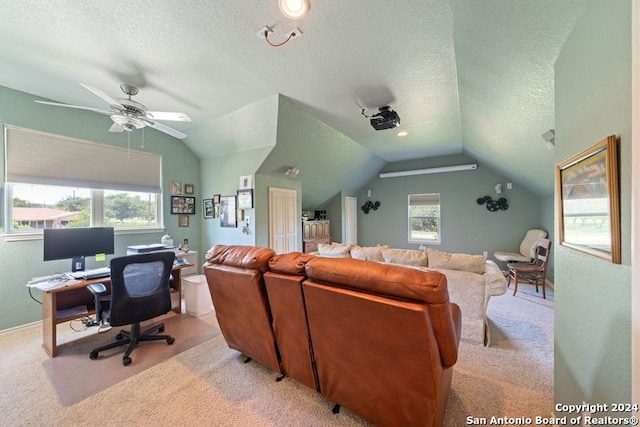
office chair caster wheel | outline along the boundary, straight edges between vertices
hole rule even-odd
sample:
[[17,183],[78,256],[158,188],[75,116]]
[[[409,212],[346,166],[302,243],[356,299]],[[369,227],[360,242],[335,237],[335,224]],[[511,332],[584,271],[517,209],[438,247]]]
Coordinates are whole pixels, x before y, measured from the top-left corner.
[[94,351],[91,351],[89,356],[91,360],[96,360],[98,357],[98,352]]
[[131,358],[127,356],[123,356],[123,358],[122,362],[124,366],[127,366],[131,364],[132,363],[132,359]]
[[172,345],[175,341],[176,340],[172,337],[168,337],[170,338],[167,338],[167,344]]

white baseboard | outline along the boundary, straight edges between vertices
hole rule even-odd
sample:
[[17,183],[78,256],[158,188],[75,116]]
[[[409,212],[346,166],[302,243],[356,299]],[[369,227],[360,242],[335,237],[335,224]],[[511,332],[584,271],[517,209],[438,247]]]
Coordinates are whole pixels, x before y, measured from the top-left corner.
[[42,320],[39,320],[34,322],[16,326],[8,329],[0,330],[0,336],[16,332],[20,332],[26,329],[37,327],[40,328],[42,327]]

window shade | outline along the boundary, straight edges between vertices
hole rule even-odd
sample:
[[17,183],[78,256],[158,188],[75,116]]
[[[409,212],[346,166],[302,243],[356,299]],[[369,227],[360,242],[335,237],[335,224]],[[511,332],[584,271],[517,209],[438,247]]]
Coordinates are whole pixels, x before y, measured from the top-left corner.
[[432,205],[440,203],[439,197],[439,193],[433,193],[429,194],[413,194],[409,195],[409,206],[424,205]]
[[12,182],[81,187],[152,193],[161,193],[161,172],[162,156],[154,154],[85,141],[47,133],[5,125],[5,180]]

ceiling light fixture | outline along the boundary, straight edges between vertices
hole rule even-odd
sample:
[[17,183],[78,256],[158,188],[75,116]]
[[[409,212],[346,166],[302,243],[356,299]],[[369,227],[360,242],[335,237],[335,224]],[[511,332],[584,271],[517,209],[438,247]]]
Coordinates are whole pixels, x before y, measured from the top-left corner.
[[406,131],[399,131],[397,134],[398,137],[404,137],[408,135],[408,132]]
[[119,125],[125,130],[130,132],[139,129],[144,128],[147,124],[142,120],[138,119],[138,118],[125,115],[112,115],[111,118],[115,123]]
[[449,166],[432,168],[424,169],[412,170],[393,172],[380,173],[379,176],[381,178],[386,178],[401,177],[417,175],[430,174],[463,171],[473,170],[477,169],[477,164],[465,164],[463,165]]
[[282,14],[291,19],[298,19],[304,16],[308,12],[309,8],[309,0],[278,0],[278,5]]

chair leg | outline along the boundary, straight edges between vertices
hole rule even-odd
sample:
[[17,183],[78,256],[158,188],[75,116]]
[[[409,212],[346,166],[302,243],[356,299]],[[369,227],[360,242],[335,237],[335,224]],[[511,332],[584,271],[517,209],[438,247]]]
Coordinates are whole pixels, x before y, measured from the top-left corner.
[[518,288],[518,272],[517,269],[514,273],[514,289],[513,296],[515,296]]
[[97,359],[99,353],[106,350],[126,345],[128,346],[122,358],[123,362],[123,365],[128,366],[132,361],[130,355],[135,347],[142,341],[166,340],[169,345],[173,344],[175,340],[171,335],[157,335],[156,332],[164,332],[164,324],[161,323],[145,330],[146,331],[141,332],[141,328],[139,323],[133,323],[130,331],[121,330],[116,337],[117,341],[108,344],[95,349],[90,352],[90,359]]

